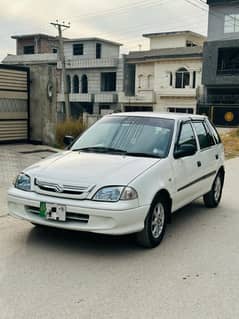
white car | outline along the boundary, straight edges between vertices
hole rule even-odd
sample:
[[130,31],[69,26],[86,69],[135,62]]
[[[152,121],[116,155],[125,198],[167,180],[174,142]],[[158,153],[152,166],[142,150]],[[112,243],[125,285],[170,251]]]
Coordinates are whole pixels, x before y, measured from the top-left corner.
[[14,186],[9,189],[8,196],[9,211],[12,216],[24,219],[36,225],[50,226],[72,230],[114,235],[118,235],[135,233],[139,243],[146,247],[156,247],[163,238],[167,224],[170,222],[172,213],[203,195],[206,207],[217,207],[221,198],[224,181],[224,149],[217,131],[205,116],[167,113],[120,113],[106,116],[91,127],[69,147],[69,150],[61,152],[42,161],[24,170],[16,179]]

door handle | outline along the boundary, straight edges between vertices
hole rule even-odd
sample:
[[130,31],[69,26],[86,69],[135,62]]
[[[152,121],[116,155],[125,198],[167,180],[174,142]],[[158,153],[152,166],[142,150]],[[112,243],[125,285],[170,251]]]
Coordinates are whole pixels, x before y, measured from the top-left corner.
[[216,160],[220,159],[219,158],[219,155],[217,153],[215,156]]
[[201,167],[202,165],[201,161],[198,161],[197,164],[198,167]]

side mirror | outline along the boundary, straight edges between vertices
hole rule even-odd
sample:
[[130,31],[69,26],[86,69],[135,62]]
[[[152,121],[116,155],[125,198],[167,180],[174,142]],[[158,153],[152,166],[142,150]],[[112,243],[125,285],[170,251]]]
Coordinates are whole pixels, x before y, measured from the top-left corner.
[[179,147],[177,147],[174,153],[174,158],[177,159],[185,157],[191,156],[195,154],[197,150],[196,146],[195,146],[191,144],[184,144]]
[[64,136],[63,143],[64,141],[65,146],[70,146],[73,142],[75,139],[73,136]]

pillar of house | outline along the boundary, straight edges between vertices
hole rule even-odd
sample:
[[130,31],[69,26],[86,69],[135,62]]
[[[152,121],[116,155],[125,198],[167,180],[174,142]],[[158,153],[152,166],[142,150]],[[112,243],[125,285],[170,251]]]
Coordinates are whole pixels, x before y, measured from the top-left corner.
[[175,88],[176,86],[176,72],[172,72],[172,87]]
[[93,108],[93,114],[99,114],[100,110],[99,103],[94,103]]
[[190,83],[189,84],[190,88],[193,88],[193,72],[195,72],[191,70],[190,73]]

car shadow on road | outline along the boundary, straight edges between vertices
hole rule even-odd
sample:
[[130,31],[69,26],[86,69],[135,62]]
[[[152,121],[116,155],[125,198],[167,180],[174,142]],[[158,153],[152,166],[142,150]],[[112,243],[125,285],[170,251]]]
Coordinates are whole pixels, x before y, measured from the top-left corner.
[[[41,248],[44,247],[55,250],[77,252],[98,255],[106,254],[113,255],[126,255],[134,253],[138,254],[138,253],[147,251],[136,244],[134,235],[122,236],[109,236],[90,233],[71,231],[47,227],[33,227],[28,236],[26,245],[30,248],[37,247]],[[202,201],[196,201],[173,214],[172,223],[167,229],[165,237],[160,247],[174,244],[170,241],[177,240],[173,237],[176,232],[180,239],[180,233],[184,233],[190,227],[198,227],[198,223],[202,224],[207,222],[208,215],[208,211],[203,205]]]

